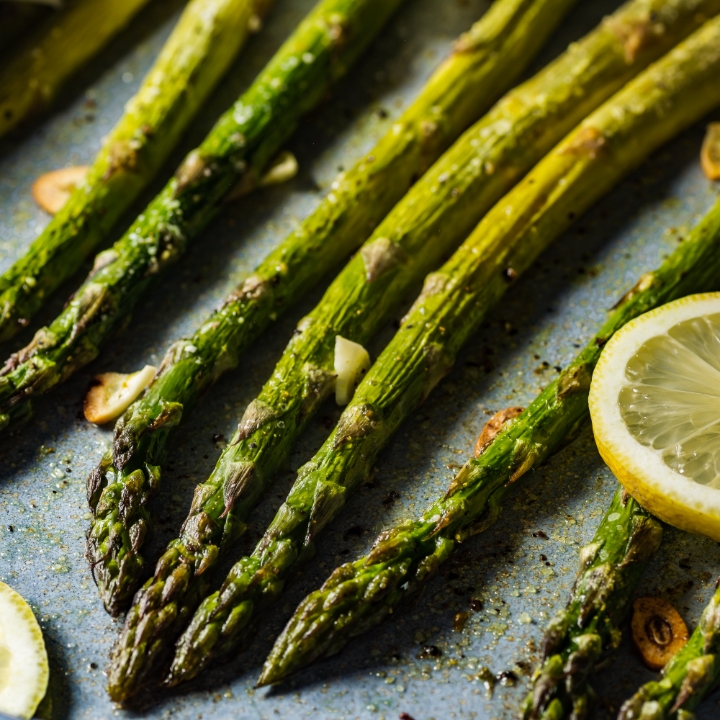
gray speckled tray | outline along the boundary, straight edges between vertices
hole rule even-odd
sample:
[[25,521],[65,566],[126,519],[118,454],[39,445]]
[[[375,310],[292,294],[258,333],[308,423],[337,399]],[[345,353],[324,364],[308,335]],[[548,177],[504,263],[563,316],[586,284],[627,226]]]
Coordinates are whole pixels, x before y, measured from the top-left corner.
[[[0,441],[0,577],[29,599],[43,626],[52,663],[55,717],[105,720],[115,716],[161,718],[396,718],[404,711],[417,720],[517,717],[545,620],[565,603],[577,566],[577,550],[592,534],[616,483],[597,455],[589,428],[549,463],[526,479],[495,528],[465,544],[413,610],[278,689],[255,692],[252,688],[265,653],[297,602],[339,563],[362,553],[380,530],[408,513],[417,514],[446,484],[469,453],[488,412],[510,405],[527,404],[560,366],[567,363],[605,317],[606,310],[646,270],[654,267],[709,207],[717,191],[699,172],[698,155],[704,123],[689,131],[636,172],[545,253],[491,317],[445,381],[381,456],[373,486],[364,489],[319,542],[319,555],[293,584],[272,616],[263,620],[252,648],[234,663],[219,667],[180,694],[159,695],[139,713],[116,710],[105,696],[103,669],[119,626],[103,612],[83,557],[86,523],[85,478],[110,441],[111,431],[90,426],[81,417],[82,396],[93,373],[110,370],[127,371],[158,362],[170,341],[192,330],[252,266],[316,205],[340,165],[350,165],[385,132],[459,34],[487,8],[484,0],[412,0],[326,105],[306,121],[289,146],[300,160],[301,172],[292,183],[254,195],[227,208],[138,311],[130,325],[92,365],[38,405],[37,418],[20,438]],[[0,271],[18,256],[48,219],[31,201],[30,184],[41,172],[90,160],[167,36],[181,2],[157,0],[68,92],[66,105],[24,137],[0,145]],[[317,295],[279,322],[235,372],[216,385],[179,434],[154,511],[158,521],[149,555],[154,558],[183,521],[194,485],[209,473],[220,452],[211,438],[217,433],[228,435],[272,368],[297,320],[314,305]],[[641,590],[671,598],[692,628],[709,596],[720,565],[720,549],[714,542],[669,530]],[[279,0],[262,34],[252,41],[188,135],[166,174],[250,81],[314,1]],[[293,453],[291,467],[259,509],[237,553],[251,549],[292,482],[294,470],[314,453],[339,414],[330,404]],[[608,668],[597,677],[598,717],[612,717],[622,699],[650,676],[626,643]],[[619,4],[610,0],[595,0],[571,15],[537,64],[545,63]],[[489,697],[477,672],[483,666],[517,676]],[[469,611],[471,597],[481,599],[485,608],[470,614],[463,630],[452,630],[455,613]],[[78,281],[77,277],[58,294],[40,321],[51,319]],[[717,695],[705,702],[697,717],[705,720],[719,715]],[[418,659],[421,646],[430,642],[442,651],[439,659]],[[370,349],[375,355],[392,333],[390,326]]]

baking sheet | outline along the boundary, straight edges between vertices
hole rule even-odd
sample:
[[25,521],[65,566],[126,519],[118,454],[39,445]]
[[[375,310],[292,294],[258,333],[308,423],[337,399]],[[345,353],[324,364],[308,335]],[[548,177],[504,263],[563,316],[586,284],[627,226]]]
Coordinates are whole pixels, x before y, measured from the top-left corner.
[[[262,662],[295,605],[337,565],[364,552],[378,532],[409,514],[416,515],[444,488],[468,454],[488,413],[510,405],[526,405],[594,332],[608,310],[641,273],[656,266],[710,206],[718,189],[703,178],[697,161],[705,120],[662,150],[576,224],[515,285],[459,359],[456,368],[398,434],[380,459],[372,486],[364,489],[318,542],[318,554],[260,626],[250,650],[228,665],[216,667],[179,693],[158,695],[136,712],[118,710],[105,696],[103,670],[120,626],[102,608],[83,556],[88,514],[84,479],[109,445],[112,430],[93,427],[81,418],[82,397],[92,375],[105,371],[130,371],[160,360],[168,343],[188,332],[319,202],[340,166],[349,167],[384,134],[449,49],[453,39],[485,11],[486,0],[415,0],[407,3],[360,64],[287,144],[300,160],[300,174],[291,183],[258,193],[228,207],[138,308],[131,324],[106,347],[99,359],[37,405],[36,418],[18,438],[0,440],[0,577],[29,599],[42,625],[51,659],[55,718],[132,718],[396,718],[404,711],[416,720],[518,717],[544,624],[565,602],[576,573],[578,549],[591,537],[616,483],[598,455],[587,426],[572,444],[526,479],[492,530],[464,544],[412,610],[351,645],[343,653],[273,690],[252,690]],[[41,172],[90,161],[167,36],[182,4],[176,0],[156,0],[69,89],[64,106],[20,137],[0,144],[0,271],[12,264],[49,218],[31,201],[30,185]],[[220,381],[176,436],[161,491],[152,506],[157,522],[146,556],[154,560],[184,519],[194,485],[208,475],[221,451],[213,435],[230,436],[245,407],[271,371],[297,321],[317,302],[321,288],[268,332],[234,372]],[[644,578],[641,590],[670,598],[693,628],[720,569],[720,550],[714,542],[667,529],[662,547]],[[164,177],[205,134],[216,116],[244,89],[311,6],[314,0],[279,0],[262,33],[249,44],[168,165]],[[259,507],[233,557],[252,549],[292,483],[294,470],[313,455],[340,413],[329,404],[295,449],[290,467]],[[626,641],[608,669],[596,676],[597,717],[613,717],[623,699],[650,677]],[[540,67],[619,4],[597,0],[573,12],[535,65]],[[80,279],[66,283],[39,320],[49,322]],[[505,677],[490,697],[478,674],[483,666]],[[701,720],[719,716],[717,693],[697,711]],[[443,655],[430,659],[418,658],[423,644],[437,645]],[[394,332],[389,326],[370,347],[374,357]],[[458,612],[471,612],[463,630],[452,630]],[[28,341],[29,333],[2,349],[7,353]],[[471,611],[470,598],[482,600],[482,611]]]

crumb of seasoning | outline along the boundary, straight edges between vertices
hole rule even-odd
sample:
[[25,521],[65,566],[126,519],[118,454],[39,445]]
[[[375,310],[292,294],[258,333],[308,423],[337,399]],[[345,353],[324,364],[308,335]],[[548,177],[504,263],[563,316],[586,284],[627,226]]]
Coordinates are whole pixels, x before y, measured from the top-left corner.
[[503,671],[497,675],[497,681],[503,686],[514,686],[518,679],[517,675],[513,671],[509,670],[507,671]]
[[477,679],[481,681],[484,684],[488,697],[491,697],[497,680],[488,667],[481,667],[476,674]]
[[421,650],[418,656],[419,659],[426,659],[437,658],[441,656],[442,654],[441,650],[435,645],[424,645]]
[[394,501],[400,498],[400,494],[397,491],[391,490],[383,500],[383,505],[388,506],[394,503]]
[[533,537],[547,540],[548,538],[547,534],[541,530],[540,530],[533,533],[532,534]]
[[478,612],[483,609],[483,603],[479,598],[472,597],[470,601],[470,606],[473,611]]
[[409,714],[405,712],[401,712],[399,715],[399,720],[414,720],[414,718]]
[[456,632],[462,632],[464,628],[469,616],[469,612],[460,612],[455,615],[453,622],[453,630]]

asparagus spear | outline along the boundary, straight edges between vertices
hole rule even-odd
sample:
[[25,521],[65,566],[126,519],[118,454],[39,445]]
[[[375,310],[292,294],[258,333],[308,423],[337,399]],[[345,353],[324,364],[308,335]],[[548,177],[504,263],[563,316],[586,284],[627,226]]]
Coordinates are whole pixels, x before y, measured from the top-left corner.
[[[330,86],[364,50],[402,0],[321,0],[242,96],[219,120],[200,146],[189,153],[174,176],[113,247],[97,256],[93,271],[52,324],[39,330],[30,344],[11,356],[0,373],[0,431],[29,416],[32,399],[56,386],[97,356],[101,346],[129,313],[152,282],[183,254],[189,242],[204,228],[239,182],[251,187],[308,110],[315,106]],[[177,419],[176,407],[170,405],[155,426],[167,425]],[[151,467],[148,471],[151,483],[155,472]]]
[[[494,99],[501,83],[508,85],[535,53],[570,4],[567,0],[507,0],[499,3],[457,43],[456,50],[431,79],[424,91],[368,156],[337,182],[333,192],[299,228],[290,235],[194,334],[174,345],[165,357],[160,373],[148,393],[132,406],[116,426],[114,450],[104,458],[90,480],[91,505],[95,508],[109,476],[116,489],[105,491],[106,496],[121,490],[126,477],[146,463],[159,467],[170,434],[167,427],[154,431],[156,420],[171,403],[179,404],[186,415],[201,393],[225,371],[235,366],[239,355],[284,308],[292,305],[315,281],[318,274],[327,271],[363,240],[368,227],[375,224],[423,171]],[[109,504],[105,496],[89,536],[89,554],[105,605],[114,614],[131,595],[140,573],[121,566],[143,563],[137,552],[125,554],[129,546],[119,546],[117,555],[107,542],[118,515],[118,503]],[[135,517],[129,517],[127,527],[132,527]]]
[[149,0],[78,0],[50,18],[31,34],[4,64],[0,73],[0,137],[48,108],[70,76],[83,66],[114,37]]
[[112,130],[89,171],[87,178],[22,256],[0,278],[0,341],[8,339],[28,323],[50,294],[66,279],[74,274],[157,173],[185,129],[243,45],[253,20],[264,13],[272,0],[191,0],[140,89],[127,106],[123,116]]
[[[320,305],[304,320],[259,398],[250,405],[232,445],[225,451],[209,481],[199,487],[182,536],[171,543],[130,612],[115,655],[111,683],[122,684],[134,657],[147,657],[148,641],[134,632],[137,626],[149,627],[171,609],[182,625],[205,591],[201,575],[216,562],[220,549],[244,529],[244,520],[290,450],[291,445],[333,387],[333,349],[336,334],[364,343],[389,315],[409,285],[440,260],[442,253],[456,244],[498,197],[576,122],[660,52],[695,26],[699,3],[631,3],[538,76],[506,96],[484,119],[466,133],[400,202],[329,289]],[[653,38],[651,42],[631,43],[633,51],[628,59],[629,37]],[[152,646],[161,648],[165,641],[148,630]],[[127,541],[120,558],[132,556],[133,547]],[[163,599],[163,588],[170,579],[174,590]],[[703,5],[706,12],[718,12],[718,3]],[[568,78],[576,78],[572,95],[567,92]],[[117,499],[123,485],[111,484]],[[106,467],[99,467],[97,477],[106,476]]]
[[618,646],[621,638],[621,626],[626,617],[630,601],[647,561],[659,546],[662,535],[662,525],[619,487],[616,491],[591,543],[581,550],[581,568],[568,606],[547,626],[542,645],[543,665],[534,678],[534,686],[525,703],[523,716],[528,720],[542,717],[547,720],[585,717],[592,701],[592,691],[588,683],[590,675],[599,661]]
[[[88,551],[106,607],[112,611],[122,605],[141,576],[142,559],[133,540],[135,526],[148,524],[144,493],[135,512],[119,516],[120,500],[132,493],[132,473],[145,462],[158,467],[170,434],[164,429],[155,433],[153,424],[168,403],[179,403],[184,415],[200,393],[222,372],[236,364],[238,356],[281,309],[291,304],[318,276],[353,251],[425,168],[492,102],[501,89],[511,84],[573,2],[566,0],[501,0],[456,44],[455,51],[432,78],[423,92],[382,141],[349,174],[341,175],[325,202],[261,264],[253,276],[190,338],[179,342],[168,354],[158,379],[145,396],[132,407],[116,427],[115,445],[88,480],[91,505],[100,504],[88,540]],[[217,548],[194,541],[192,524],[179,543],[173,543],[130,612],[120,644],[112,681],[130,686],[135,681],[124,679],[125,665],[138,655],[146,667],[153,667],[155,651],[147,651],[144,639],[135,648],[135,629],[140,622],[148,629],[171,608],[180,608],[177,625],[162,626],[162,636],[154,637],[150,645],[158,651],[170,647],[203,592],[201,573],[216,560]],[[188,578],[167,596],[161,590],[177,573]],[[222,505],[212,512],[219,536],[225,522]],[[194,349],[188,357],[183,350],[187,345]],[[304,408],[308,416],[317,404]]]
[[708,605],[703,612],[700,622],[687,643],[666,665],[659,681],[651,681],[642,686],[633,697],[624,703],[618,716],[618,720],[691,720],[695,717],[692,712],[717,685],[720,674],[720,659],[718,655],[720,648],[720,587],[715,592]]
[[[319,530],[336,514],[367,475],[390,435],[450,368],[459,348],[475,333],[488,309],[542,249],[578,215],[654,149],[720,101],[720,88],[713,89],[712,75],[720,65],[720,19],[714,19],[636,79],[581,124],[488,214],[464,245],[439,272],[432,274],[401,328],[360,385],[336,429],[313,460],[302,469],[290,496],[253,555],[234,566],[221,591],[204,601],[180,643],[172,669],[173,679],[202,662],[209,651],[226,651],[241,644],[255,607],[265,607],[280,591],[291,567],[310,551]],[[503,497],[520,477],[544,461],[587,416],[587,389],[602,344],[626,321],[661,302],[708,286],[718,268],[717,239],[720,235],[719,204],[686,245],[678,249],[659,270],[644,277],[585,350],[518,418],[508,424],[481,456],[466,463],[444,497],[437,500],[419,520],[408,521],[381,535],[369,556],[338,568],[323,587],[303,602],[279,638],[263,669],[260,684],[276,682],[317,658],[337,651],[352,637],[376,625],[407,598],[416,594],[458,541],[489,526],[499,514]]]

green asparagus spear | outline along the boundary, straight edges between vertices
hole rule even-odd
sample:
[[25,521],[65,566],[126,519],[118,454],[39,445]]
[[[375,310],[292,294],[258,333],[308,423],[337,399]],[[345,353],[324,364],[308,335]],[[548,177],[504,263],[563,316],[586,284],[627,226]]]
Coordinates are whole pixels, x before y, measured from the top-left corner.
[[114,37],[149,0],[78,0],[51,17],[17,47],[3,65],[0,74],[0,137],[48,108],[70,76],[83,66]]
[[[146,657],[148,644],[134,635],[136,625],[150,626],[149,614],[161,617],[170,607],[183,622],[205,592],[202,574],[217,561],[219,543],[227,544],[244,529],[244,520],[290,450],[290,446],[333,387],[333,350],[335,334],[363,343],[383,323],[409,285],[440,260],[442,252],[453,247],[498,197],[574,123],[660,52],[658,43],[666,47],[695,26],[699,5],[683,3],[640,3],[631,3],[537,77],[509,94],[441,159],[390,214],[332,286],[321,303],[301,325],[260,397],[250,405],[232,444],[221,459],[208,482],[199,487],[183,535],[171,544],[131,611],[115,654],[111,682],[121,683],[135,655]],[[632,42],[633,51],[628,59],[628,39],[639,34],[647,39],[641,43]],[[171,578],[174,585],[168,601],[162,598],[162,588]],[[572,95],[568,93],[567,79],[577,79]],[[704,6],[704,11],[717,13],[717,4]]]
[[618,720],[689,720],[695,717],[692,712],[717,685],[720,674],[720,587],[715,592],[708,605],[703,612],[700,622],[687,643],[666,665],[659,681],[651,681],[642,686],[634,696],[624,703],[618,716]]
[[28,323],[50,294],[66,279],[74,274],[154,177],[188,125],[241,48],[251,27],[269,6],[271,0],[191,0],[140,89],[127,106],[123,116],[108,136],[86,179],[23,255],[0,278],[0,341],[8,339]]
[[[256,270],[193,335],[174,344],[165,357],[157,377],[147,394],[132,405],[116,426],[113,451],[106,456],[89,479],[89,496],[94,510],[108,481],[120,491],[125,478],[146,463],[159,467],[171,433],[167,427],[154,428],[157,418],[171,402],[181,406],[185,418],[200,395],[224,372],[236,366],[239,356],[286,307],[290,307],[316,282],[318,275],[327,272],[360,244],[373,227],[411,185],[414,177],[421,174],[496,97],[500,83],[508,84],[532,57],[561,14],[558,0],[507,0],[496,4],[484,19],[458,41],[455,51],[431,79],[423,92],[367,157],[336,182],[332,192],[311,216],[264,260]],[[117,503],[111,505],[103,498],[104,512],[97,513],[89,538],[89,554],[104,603],[114,615],[131,596],[141,575],[142,558],[136,553],[127,553],[129,546],[116,546],[118,553],[108,544],[111,529],[118,520]],[[128,529],[137,518],[128,516]],[[142,508],[139,517],[147,524]]]
[[[458,42],[451,57],[442,65],[415,102],[364,160],[337,180],[330,195],[308,219],[265,260],[250,279],[191,338],[181,341],[169,352],[155,385],[126,414],[117,426],[113,452],[107,455],[89,479],[89,497],[93,507],[102,493],[100,506],[88,538],[88,556],[95,565],[95,576],[106,606],[112,610],[129,597],[141,575],[142,559],[131,540],[136,523],[147,524],[149,518],[143,507],[148,495],[144,493],[136,513],[119,518],[120,499],[133,491],[125,483],[144,462],[158,467],[170,434],[164,429],[155,432],[152,425],[167,403],[180,403],[184,415],[200,393],[222,372],[236,364],[238,355],[278,313],[308,288],[318,275],[333,266],[358,245],[431,162],[519,75],[572,3],[565,0],[501,0]],[[121,678],[132,654],[139,656],[146,667],[153,667],[155,650],[148,651],[144,641],[136,648],[135,629],[140,622],[148,629],[171,608],[180,608],[178,625],[162,626],[162,636],[153,637],[150,648],[169,649],[183,627],[181,623],[202,597],[201,573],[216,559],[215,547],[193,547],[190,527],[177,549],[173,545],[160,564],[155,578],[148,583],[129,614],[120,644],[125,660],[117,660],[113,677]],[[195,576],[178,585],[170,595],[161,591],[168,580],[186,572],[192,552]],[[214,514],[219,526],[224,522],[222,506]],[[189,355],[183,349],[193,347]]]
[[545,632],[542,647],[543,665],[534,678],[534,686],[525,703],[524,718],[554,720],[585,717],[593,697],[588,678],[598,662],[619,645],[622,624],[626,617],[632,595],[649,558],[659,546],[662,535],[662,525],[619,487],[590,544],[581,550],[581,567],[569,604],[551,622]]
[[[203,602],[180,643],[172,669],[173,679],[202,662],[210,649],[226,651],[241,644],[255,607],[264,607],[279,593],[293,563],[309,553],[319,530],[336,514],[367,475],[390,435],[450,368],[459,349],[475,332],[486,312],[532,259],[578,215],[660,144],[720,102],[720,88],[713,88],[712,76],[720,65],[720,19],[711,21],[631,83],[586,120],[490,212],[455,256],[438,272],[429,276],[422,293],[394,338],[362,382],[334,432],[312,461],[302,468],[293,490],[254,554],[235,565],[220,591]],[[436,501],[418,521],[408,521],[382,535],[368,557],[338,568],[324,586],[303,602],[279,638],[264,668],[259,684],[274,683],[317,658],[338,651],[350,638],[379,623],[404,599],[414,595],[452,551],[454,543],[486,528],[499,514],[503,497],[527,471],[543,462],[586,417],[589,380],[603,344],[618,327],[650,307],[717,281],[720,203],[706,220],[657,272],[645,276],[579,357],[517,418],[504,429],[481,456],[466,463],[444,497]]]
[[[182,255],[190,241],[200,233],[241,180],[245,188],[257,180],[297,125],[301,117],[321,100],[331,83],[344,73],[379,31],[402,0],[321,0],[237,102],[221,117],[202,144],[188,154],[175,175],[113,247],[97,256],[93,271],[52,325],[39,330],[30,344],[10,357],[0,374],[0,431],[30,415],[32,399],[56,386],[97,356],[101,346],[129,313],[152,282]],[[178,421],[177,407],[169,404],[156,423],[157,427]],[[155,479],[155,470],[148,467],[149,483]],[[123,511],[134,512],[133,503],[127,503]]]

